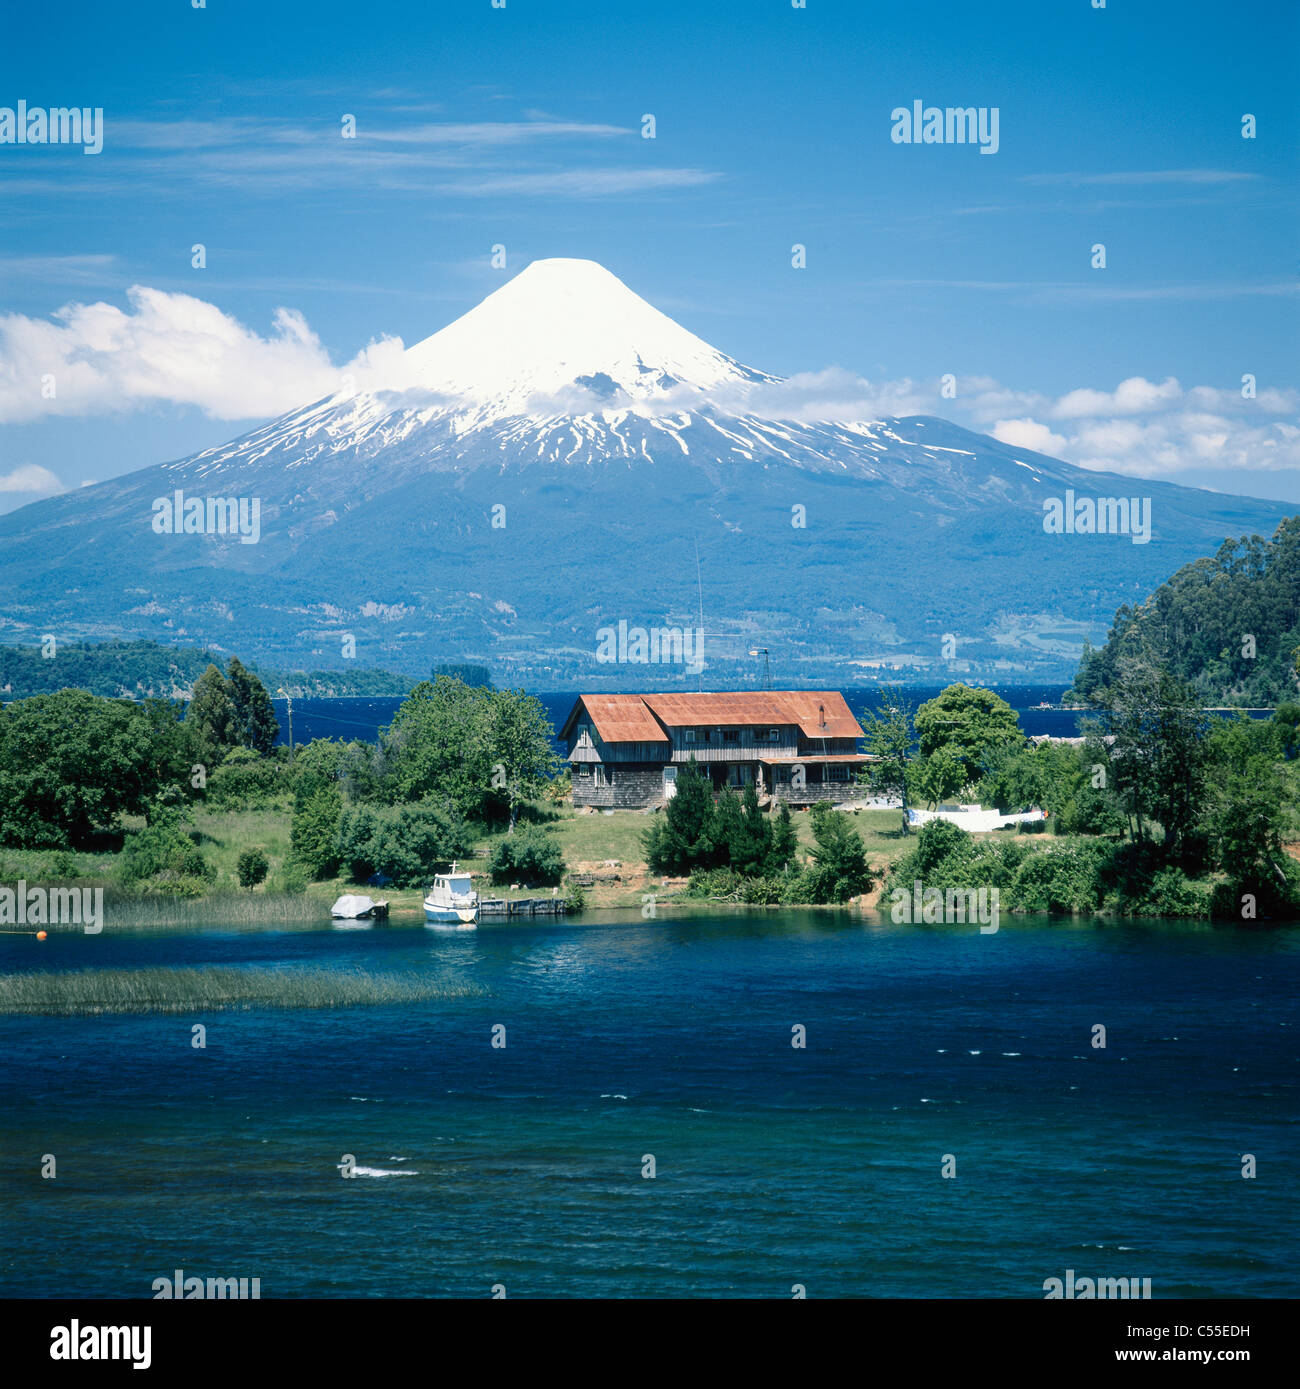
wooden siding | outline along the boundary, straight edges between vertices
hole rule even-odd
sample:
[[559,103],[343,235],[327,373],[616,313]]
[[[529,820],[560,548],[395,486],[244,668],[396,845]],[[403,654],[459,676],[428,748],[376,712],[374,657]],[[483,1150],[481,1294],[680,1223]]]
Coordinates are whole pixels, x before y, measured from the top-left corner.
[[575,808],[588,807],[615,809],[639,809],[661,803],[663,799],[663,762],[650,765],[620,764],[604,769],[604,784],[597,785],[595,769],[579,764],[574,767],[573,786],[573,803]]

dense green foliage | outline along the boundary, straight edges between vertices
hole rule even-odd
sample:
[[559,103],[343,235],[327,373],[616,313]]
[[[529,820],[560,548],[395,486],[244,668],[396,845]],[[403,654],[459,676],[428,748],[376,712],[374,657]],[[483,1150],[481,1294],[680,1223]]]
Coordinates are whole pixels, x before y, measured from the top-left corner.
[[382,793],[391,801],[412,801],[431,795],[453,806],[463,818],[490,823],[504,820],[513,824],[521,801],[540,794],[561,765],[550,744],[552,729],[541,702],[524,692],[468,686],[459,680],[441,675],[414,688],[382,736]]
[[354,882],[364,883],[377,874],[399,888],[426,886],[435,873],[446,870],[454,859],[467,855],[472,847],[470,829],[453,811],[426,801],[393,809],[361,805],[348,808],[341,814],[337,836],[337,859],[346,875]]
[[1198,704],[1266,707],[1297,694],[1296,657],[1300,642],[1300,516],[1282,521],[1271,539],[1253,536],[1225,542],[1213,558],[1201,558],[1182,568],[1141,605],[1120,607],[1103,648],[1085,650],[1071,693],[1079,702],[1101,704],[1118,681],[1124,665],[1137,659],[1153,660],[1189,686]]
[[844,902],[872,886],[863,844],[849,816],[820,801],[812,810],[815,845],[806,867],[798,862],[796,831],[788,807],[783,804],[774,816],[762,812],[752,784],[739,797],[727,789],[714,799],[711,783],[691,758],[678,775],[675,794],[643,836],[650,871],[692,875],[687,895],[751,902]]
[[495,845],[489,859],[489,866],[493,882],[498,883],[518,882],[527,886],[559,884],[564,874],[565,862],[561,847],[554,837],[537,826],[524,826],[507,835]]
[[742,874],[762,876],[781,873],[793,862],[797,839],[788,808],[783,806],[775,817],[766,815],[759,807],[756,788],[748,785],[740,798],[728,789],[715,799],[709,780],[692,757],[678,774],[675,793],[643,836],[650,871],[684,875],[698,869],[730,867]]
[[961,762],[966,781],[973,782],[980,777],[986,757],[1004,746],[1021,744],[1023,740],[1015,711],[993,691],[955,683],[918,708],[914,719],[920,754],[926,759],[946,748]]
[[20,847],[87,847],[98,836],[115,830],[122,814],[144,814],[162,788],[188,784],[190,761],[186,739],[173,706],[157,699],[140,703],[103,699],[76,689],[14,702],[0,710],[0,841]]
[[854,828],[848,815],[821,801],[811,809],[815,842],[808,864],[800,866],[795,855],[792,824],[789,856],[778,867],[770,861],[745,872],[731,864],[696,868],[691,874],[685,895],[698,899],[730,901],[752,905],[783,905],[845,903],[874,885],[860,836]]
[[118,874],[123,885],[143,891],[188,896],[201,895],[215,879],[216,873],[205,860],[192,835],[183,828],[178,812],[172,810],[159,810],[147,826],[126,836],[122,853],[118,862]]
[[340,859],[339,835],[343,809],[342,795],[334,784],[327,783],[319,784],[307,780],[296,793],[291,825],[290,841],[292,856],[313,879],[330,878],[337,870]]

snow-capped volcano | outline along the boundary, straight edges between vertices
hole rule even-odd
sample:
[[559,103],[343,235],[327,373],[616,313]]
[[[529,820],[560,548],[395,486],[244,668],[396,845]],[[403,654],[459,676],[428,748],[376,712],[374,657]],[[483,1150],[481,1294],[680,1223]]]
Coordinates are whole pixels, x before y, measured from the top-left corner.
[[591,260],[557,258],[536,261],[462,317],[407,350],[398,366],[397,387],[450,398],[479,422],[521,415],[542,416],[641,406],[657,407],[700,400],[723,387],[772,380],[721,353],[646,302],[609,271]]
[[[352,385],[216,448],[29,505],[0,519],[0,640],[32,642],[51,630],[67,637],[139,637],[204,644],[275,664],[337,665],[341,649],[364,664],[426,674],[432,661],[485,660],[502,680],[572,688],[669,687],[687,677],[681,669],[623,670],[596,664],[597,632],[614,624],[696,626],[703,592],[711,680],[754,680],[751,648],[766,647],[783,681],[819,686],[896,663],[932,677],[969,671],[1067,675],[1084,635],[1098,642],[1120,602],[1140,601],[1185,561],[1217,549],[1225,536],[1273,530],[1282,506],[1096,473],[1002,443],[935,418],[794,418],[788,385],[709,346],[590,260],[538,260],[443,330],[405,350],[395,339],[376,346]],[[1074,494],[1126,497],[1139,490],[1150,501],[1152,544],[1133,545],[1127,536],[1046,535],[1043,504]],[[261,526],[252,544],[205,527],[153,529],[157,506],[179,511],[194,500],[257,507]]]

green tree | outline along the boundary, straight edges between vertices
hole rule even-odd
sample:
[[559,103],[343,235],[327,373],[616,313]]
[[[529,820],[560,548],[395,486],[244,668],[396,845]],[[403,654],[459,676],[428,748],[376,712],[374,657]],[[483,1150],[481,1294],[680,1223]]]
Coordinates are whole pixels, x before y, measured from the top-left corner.
[[410,802],[432,797],[451,805],[466,819],[481,820],[489,818],[494,760],[492,738],[493,706],[490,690],[470,687],[459,680],[440,675],[433,683],[421,682],[401,705],[382,737],[385,772],[384,789],[391,801]]
[[677,776],[675,793],[643,836],[648,866],[652,872],[687,873],[694,867],[713,865],[716,852],[716,815],[711,784],[692,756]]
[[1179,858],[1198,817],[1205,779],[1205,748],[1201,737],[1203,717],[1185,685],[1173,677],[1166,668],[1144,657],[1125,661],[1109,694],[1111,706],[1105,720],[1111,736],[1110,759],[1117,794],[1133,819],[1136,837],[1147,837],[1151,819],[1163,826],[1165,850],[1170,858]]
[[1213,864],[1224,872],[1229,882],[1228,897],[1238,900],[1248,893],[1274,914],[1282,905],[1294,905],[1296,871],[1283,846],[1283,835],[1296,833],[1297,809],[1295,790],[1289,770],[1279,760],[1275,731],[1266,722],[1253,720],[1243,714],[1232,720],[1215,719],[1205,740],[1207,772],[1201,825],[1208,839]]
[[866,859],[863,841],[846,813],[833,809],[829,802],[819,802],[812,808],[814,845],[810,852],[811,862],[807,875],[814,902],[842,903],[872,887],[872,878]]
[[798,849],[798,838],[788,805],[782,803],[771,825],[771,840],[767,860],[764,866],[765,874],[772,875],[784,872],[795,863]]
[[260,883],[266,879],[269,869],[269,860],[261,848],[252,847],[242,851],[237,860],[236,871],[240,886],[247,888],[251,891]]
[[942,748],[949,748],[962,763],[965,771],[964,783],[977,781],[982,776],[985,760],[999,748],[1024,742],[1016,712],[992,691],[959,684],[949,686],[933,699],[922,704],[916,711],[914,722],[921,755],[928,758]]
[[551,778],[559,772],[562,764],[553,747],[554,729],[540,700],[522,690],[489,691],[488,706],[490,724],[489,733],[492,763],[492,785],[506,801],[509,830],[514,831],[520,801],[539,796]]
[[315,879],[328,878],[339,867],[339,832],[342,815],[342,797],[336,785],[324,784],[297,792],[291,823],[290,838],[292,856]]
[[140,704],[95,696],[80,690],[66,689],[54,694],[34,696],[0,708],[0,839],[18,847],[79,847],[88,845],[95,836],[115,829],[122,814],[144,814],[165,787],[188,786],[187,748],[172,706],[156,699]]
[[908,764],[916,743],[911,706],[898,686],[888,685],[882,689],[882,712],[864,709],[862,719],[867,752],[880,760],[864,768],[859,778],[882,796],[899,798],[901,802],[902,830],[905,835],[909,833],[908,807],[909,803]]
[[913,760],[908,766],[907,774],[911,784],[912,797],[932,809],[960,792],[967,782],[966,767],[956,749],[949,745],[941,745],[930,754]]
[[265,756],[271,754],[279,729],[271,698],[261,680],[243,666],[237,657],[231,656],[227,672],[227,690],[234,712],[234,727],[241,745]]
[[192,697],[186,716],[186,721],[191,727],[196,758],[210,770],[215,769],[227,752],[241,741],[235,708],[226,682],[216,664],[210,664],[194,684]]

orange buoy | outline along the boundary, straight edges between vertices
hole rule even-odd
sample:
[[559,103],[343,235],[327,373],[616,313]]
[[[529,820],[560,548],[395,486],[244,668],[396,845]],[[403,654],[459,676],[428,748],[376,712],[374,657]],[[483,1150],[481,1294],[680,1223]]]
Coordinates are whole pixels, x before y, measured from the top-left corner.
[[39,941],[44,941],[47,937],[47,933],[43,930],[36,932],[36,939]]

